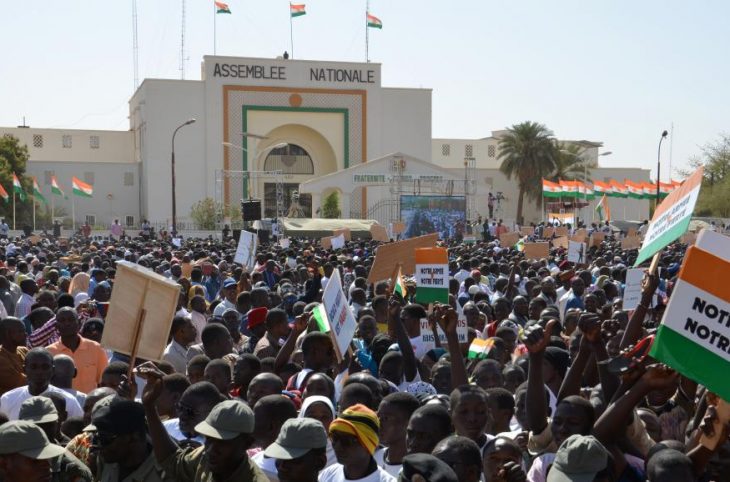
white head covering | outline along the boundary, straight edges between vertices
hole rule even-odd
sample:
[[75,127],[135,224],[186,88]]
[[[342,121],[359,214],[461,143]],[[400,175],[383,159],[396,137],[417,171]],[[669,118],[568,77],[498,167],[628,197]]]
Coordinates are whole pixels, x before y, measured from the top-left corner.
[[304,418],[307,410],[312,404],[319,402],[326,404],[332,413],[332,417],[335,418],[336,415],[333,403],[330,399],[324,396],[318,395],[313,395],[304,399],[298,417],[300,418]]

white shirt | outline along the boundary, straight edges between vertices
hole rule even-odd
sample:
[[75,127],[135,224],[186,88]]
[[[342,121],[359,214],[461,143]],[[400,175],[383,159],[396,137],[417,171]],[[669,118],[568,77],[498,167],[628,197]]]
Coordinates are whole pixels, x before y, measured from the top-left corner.
[[382,448],[377,450],[373,455],[373,457],[379,467],[395,478],[398,478],[402,468],[402,464],[390,464],[386,462],[387,448]]
[[462,284],[467,277],[469,277],[470,273],[469,271],[462,269],[455,273],[453,277],[459,281],[460,285]]
[[190,439],[184,434],[180,431],[179,422],[179,418],[173,418],[163,422],[163,425],[167,432],[170,437],[177,441],[192,440],[198,442],[202,445],[206,444],[205,443],[205,438],[202,436],[196,434],[196,436]]
[[343,482],[347,481],[356,482],[395,482],[398,480],[379,467],[376,471],[365,477],[360,479],[348,479],[345,477],[343,465],[339,464],[339,463],[326,468],[320,472],[318,480],[320,482]]
[[170,344],[168,344],[164,350],[162,358],[174,367],[175,371],[184,375],[186,374],[187,364],[187,348],[183,346],[173,339]]
[[[23,402],[32,396],[29,391],[27,385],[10,390],[0,397],[0,411],[6,414],[10,420],[17,420],[19,416],[19,411]],[[69,417],[83,417],[83,411],[77,400],[74,396],[59,388],[49,385],[46,391],[39,395],[51,392],[59,393],[66,401],[66,410]]]
[[228,300],[229,299],[223,299],[223,301],[217,305],[214,311],[213,315],[216,316],[220,316],[222,317],[224,312],[229,309],[236,309],[236,305]]
[[264,456],[264,451],[260,451],[251,458],[252,462],[256,464],[264,473],[270,482],[279,482],[278,473],[276,466],[276,458],[268,458]]

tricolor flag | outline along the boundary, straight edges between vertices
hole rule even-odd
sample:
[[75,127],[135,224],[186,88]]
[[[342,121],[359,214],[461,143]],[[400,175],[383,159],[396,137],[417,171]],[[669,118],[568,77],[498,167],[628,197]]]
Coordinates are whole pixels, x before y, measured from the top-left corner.
[[436,247],[432,248],[419,248],[415,249],[416,291],[416,302],[425,304],[435,302],[448,303],[449,297],[449,282],[448,253],[446,248]]
[[520,252],[523,252],[525,248],[525,241],[526,237],[523,237],[517,241],[514,246],[515,249]]
[[0,185],[0,195],[6,203],[9,201],[9,196],[7,192],[3,187],[4,186]]
[[652,199],[656,197],[656,185],[645,181],[641,183],[643,193],[643,197],[646,199]]
[[320,303],[313,309],[312,314],[317,324],[318,330],[321,332],[326,333],[330,331],[330,325],[327,319],[326,310],[324,304]]
[[601,181],[594,181],[593,184],[594,193],[597,195],[607,194],[611,195],[609,194],[613,191],[612,190],[609,184]]
[[660,197],[665,197],[673,191],[674,191],[676,187],[673,183],[666,183],[660,182]]
[[570,181],[560,180],[559,182],[563,192],[563,197],[577,197],[579,193],[579,187],[576,181]]
[[606,194],[604,194],[601,199],[596,206],[595,210],[598,213],[599,219],[602,223],[604,220],[610,222],[611,218],[610,208],[609,205],[608,198]]
[[405,299],[407,292],[407,288],[404,282],[403,275],[402,277],[401,267],[399,266],[397,274],[394,283],[394,292],[400,294],[403,299]]
[[367,27],[373,28],[382,29],[382,21],[378,18],[374,16],[369,13],[366,14],[367,23]]
[[45,197],[41,194],[40,188],[35,177],[33,177],[33,194],[34,198],[44,203],[44,204],[48,204],[48,202]]
[[609,183],[611,188],[611,192],[606,194],[612,197],[616,197],[625,198],[628,196],[628,191],[625,185],[617,181],[612,179]]
[[60,188],[57,182],[57,180],[55,176],[51,176],[51,188],[52,194],[62,196],[66,195],[64,193]]
[[216,9],[216,13],[219,14],[231,14],[231,11],[228,5],[228,4],[222,2],[214,1],[214,4]]
[[470,345],[468,351],[468,359],[486,359],[489,353],[494,345],[494,340],[491,338],[485,340],[483,339],[475,338]]
[[19,179],[15,173],[13,173],[13,189],[14,193],[18,194],[21,200],[25,200],[25,192],[24,192],[21,184]]
[[593,200],[595,197],[595,192],[592,184],[591,184],[587,182],[583,184],[583,193],[586,200]]
[[292,18],[304,15],[306,14],[305,8],[305,4],[294,4],[290,3],[290,15]]
[[76,177],[72,177],[72,184],[73,194],[78,196],[91,198],[93,195],[93,186],[89,184],[83,182]]
[[557,198],[562,196],[562,189],[560,184],[556,183],[543,179],[542,182],[542,192],[543,197]]
[[636,199],[643,199],[644,197],[643,185],[639,183],[635,183],[627,179],[626,178],[624,183],[627,189],[628,193],[628,197]]

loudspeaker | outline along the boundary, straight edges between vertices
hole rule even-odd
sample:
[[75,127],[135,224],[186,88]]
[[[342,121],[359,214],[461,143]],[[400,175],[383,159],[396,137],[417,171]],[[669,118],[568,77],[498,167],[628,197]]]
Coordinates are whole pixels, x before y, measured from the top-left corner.
[[237,240],[240,238],[241,230],[242,229],[233,229],[232,232],[233,239]]
[[242,202],[242,212],[244,221],[253,221],[261,219],[261,200],[250,200]]
[[258,237],[259,243],[264,244],[269,242],[270,238],[270,231],[268,230],[258,230],[257,235],[258,233]]

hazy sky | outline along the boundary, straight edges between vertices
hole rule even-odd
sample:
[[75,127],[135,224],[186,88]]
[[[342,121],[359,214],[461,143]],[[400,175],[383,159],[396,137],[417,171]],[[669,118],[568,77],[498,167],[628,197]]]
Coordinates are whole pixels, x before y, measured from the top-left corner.
[[[657,143],[662,130],[674,123],[673,162],[675,169],[728,128],[730,116],[730,28],[730,2],[717,0],[699,2],[659,1],[581,1],[371,0],[370,11],[384,22],[383,30],[371,30],[370,59],[383,65],[383,86],[433,88],[433,137],[477,138],[520,121],[531,120],[546,124],[559,138],[599,140],[614,154],[603,159],[604,165],[655,167]],[[0,126],[16,126],[25,118],[32,127],[126,129],[128,100],[133,91],[132,0],[0,0],[0,44],[4,45],[0,74]],[[294,19],[295,58],[304,59],[359,61],[365,60],[364,0],[305,0],[307,15]],[[227,0],[233,14],[217,16],[219,55],[274,57],[290,49],[288,0]],[[179,78],[181,0],[138,0],[140,77]],[[187,0],[186,78],[199,79],[202,56],[213,52],[213,0]],[[667,174],[670,142],[663,151],[663,173]]]

